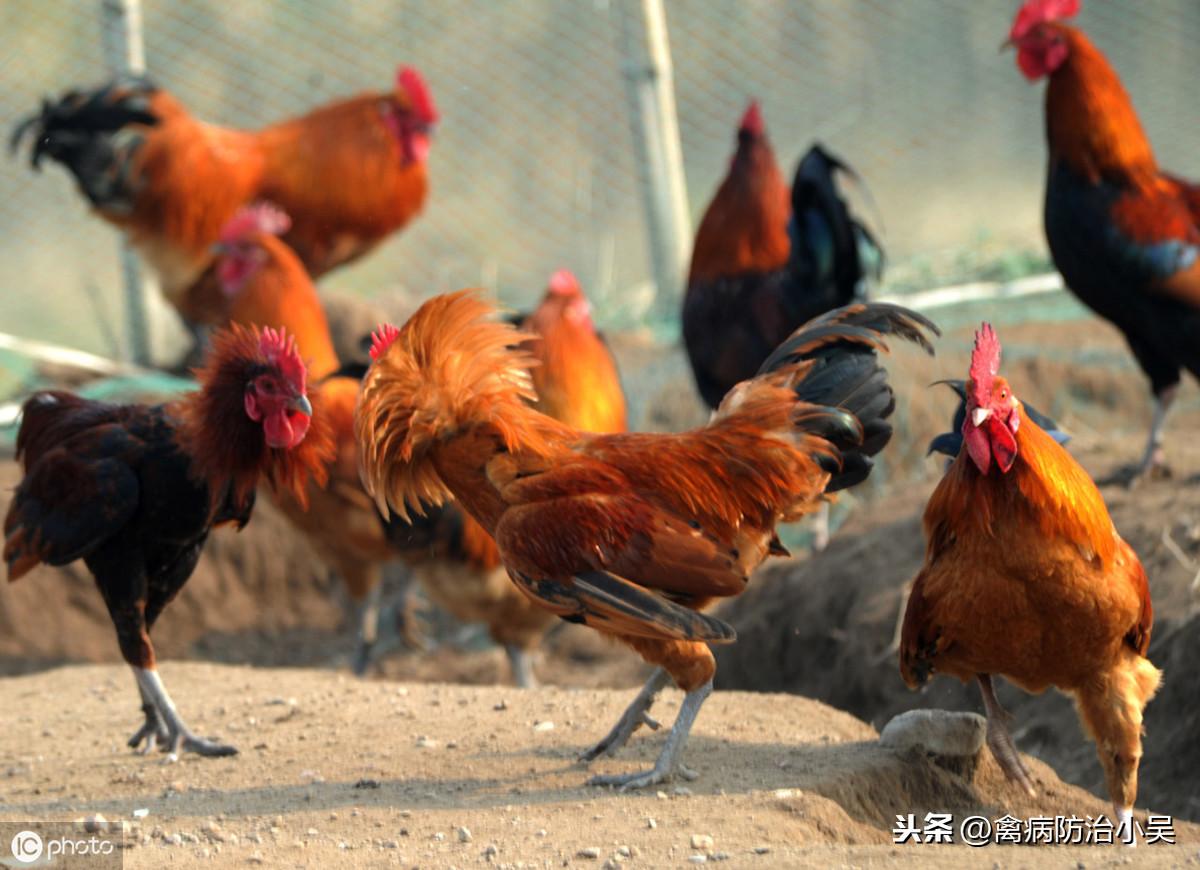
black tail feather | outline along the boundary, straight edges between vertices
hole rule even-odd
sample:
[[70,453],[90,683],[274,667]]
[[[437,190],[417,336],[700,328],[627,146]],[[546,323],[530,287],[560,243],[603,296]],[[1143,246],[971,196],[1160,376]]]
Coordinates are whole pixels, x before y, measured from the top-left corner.
[[[885,338],[891,335],[914,343],[932,355],[934,350],[927,334],[940,335],[938,328],[927,318],[901,306],[885,303],[858,303],[833,310],[800,328],[767,359],[759,374],[772,372],[806,360],[813,362],[794,386],[801,402],[820,407],[802,410],[797,417],[797,425],[826,439],[840,452],[840,462],[832,472],[825,492],[834,492],[854,485],[867,478],[873,465],[871,459],[889,442],[893,429],[888,421],[895,408],[895,398],[884,368],[878,362],[878,352],[887,350]],[[853,427],[844,423],[847,416],[854,421]]]

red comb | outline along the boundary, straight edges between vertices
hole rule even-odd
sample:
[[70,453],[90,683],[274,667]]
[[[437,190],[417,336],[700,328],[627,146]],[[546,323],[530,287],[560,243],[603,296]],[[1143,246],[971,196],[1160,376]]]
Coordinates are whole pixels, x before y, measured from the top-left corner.
[[1079,13],[1081,6],[1081,0],[1027,0],[1019,10],[1010,31],[1010,39],[1017,42],[1039,24],[1073,17]]
[[762,137],[765,133],[765,127],[759,102],[756,100],[752,100],[745,112],[741,120],[739,127],[739,132],[745,132],[756,137]]
[[259,202],[241,208],[224,226],[219,234],[220,241],[227,243],[234,242],[248,235],[261,232],[273,235],[281,235],[289,230],[292,222],[286,212],[271,203]]
[[400,334],[400,329],[389,323],[383,323],[372,335],[372,344],[370,352],[371,361],[377,361],[387,350]]
[[562,295],[574,295],[581,292],[581,288],[577,279],[571,271],[566,269],[560,269],[550,277],[548,285],[548,290],[551,294]]
[[425,124],[430,125],[435,124],[438,120],[438,113],[431,92],[420,73],[414,67],[404,66],[397,71],[396,87],[407,95],[411,109]]
[[289,336],[282,327],[278,331],[269,327],[264,327],[260,335],[259,348],[268,363],[277,366],[283,376],[304,395],[306,384],[306,369],[298,350],[294,336]]
[[990,389],[991,382],[999,372],[1001,346],[995,331],[989,323],[984,322],[975,335],[975,342],[970,364],[969,375],[977,390]]

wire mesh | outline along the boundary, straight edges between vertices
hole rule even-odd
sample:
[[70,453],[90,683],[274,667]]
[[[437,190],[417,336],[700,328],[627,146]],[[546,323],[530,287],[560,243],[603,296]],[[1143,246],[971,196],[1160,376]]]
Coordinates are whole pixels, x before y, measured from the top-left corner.
[[[200,117],[218,124],[253,128],[359,91],[387,89],[399,62],[417,65],[431,84],[442,115],[430,159],[431,195],[418,221],[359,263],[329,275],[323,286],[371,295],[401,286],[418,297],[469,284],[484,284],[515,305],[532,301],[553,269],[567,265],[579,274],[608,324],[635,321],[649,300],[651,268],[623,75],[622,4],[636,0],[528,0],[500,3],[459,0],[252,0],[245,2],[143,0],[146,62],[150,74]],[[778,157],[788,172],[809,143],[818,138],[847,159],[865,178],[882,218],[894,282],[917,284],[970,276],[993,254],[1044,256],[1039,226],[1044,157],[1041,90],[1024,82],[1009,55],[997,53],[1016,5],[958,0],[776,2],[772,0],[667,1],[667,12],[691,215],[696,221],[728,164],[737,121],[749,97],[760,98]],[[123,326],[115,233],[90,214],[66,173],[52,165],[36,176],[23,159],[0,161],[0,252],[5,286],[0,298],[0,329],[113,354]],[[1195,114],[1188,110],[1191,84],[1200,78],[1200,6],[1189,0],[1092,0],[1077,20],[1118,68],[1165,167],[1200,176]],[[99,0],[61,0],[52,4],[4,3],[0,16],[6,39],[0,47],[0,127],[10,128],[46,95],[105,80]]]

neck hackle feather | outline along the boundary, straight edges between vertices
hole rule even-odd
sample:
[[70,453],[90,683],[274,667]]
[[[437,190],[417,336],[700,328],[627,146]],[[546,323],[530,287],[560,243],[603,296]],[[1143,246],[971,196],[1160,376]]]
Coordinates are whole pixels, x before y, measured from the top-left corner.
[[294,346],[280,331],[245,328],[235,324],[214,334],[204,366],[194,372],[201,388],[178,402],[172,409],[180,421],[177,440],[191,457],[193,476],[208,483],[215,505],[229,486],[236,504],[243,507],[262,476],[276,489],[290,491],[302,505],[307,505],[306,488],[310,476],[323,486],[327,478],[327,467],[334,457],[333,441],[316,394],[310,397],[314,410],[305,440],[290,450],[267,447],[261,423],[251,420],[245,410],[244,395],[247,382],[271,369],[290,379],[305,371]]
[[410,508],[423,515],[422,503],[440,505],[452,496],[434,467],[433,454],[439,442],[480,427],[489,427],[506,450],[547,454],[544,419],[527,405],[537,399],[529,371],[537,362],[520,344],[535,337],[496,319],[496,310],[475,290],[465,290],[429,299],[383,347],[364,379],[355,416],[355,435],[360,446],[359,457],[361,480],[386,517],[391,509],[407,520]]

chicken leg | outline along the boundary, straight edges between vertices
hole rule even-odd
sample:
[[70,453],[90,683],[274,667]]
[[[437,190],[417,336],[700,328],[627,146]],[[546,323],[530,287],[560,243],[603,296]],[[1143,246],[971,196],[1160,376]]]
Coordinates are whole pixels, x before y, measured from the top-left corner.
[[1008,778],[1018,784],[1033,798],[1037,794],[1030,774],[1014,744],[1007,725],[1009,715],[1000,704],[994,693],[991,676],[986,674],[978,674],[977,679],[980,686],[987,718],[987,730],[986,741],[995,759]]
[[526,689],[537,688],[538,681],[533,671],[531,654],[529,650],[514,644],[506,644],[505,649],[514,683],[519,688]]
[[617,787],[621,791],[644,788],[664,782],[672,778],[677,772],[689,779],[695,778],[695,773],[684,766],[681,761],[681,754],[699,711],[704,701],[713,690],[712,679],[686,694],[675,722],[667,738],[666,743],[655,764],[649,771],[612,775],[598,775],[588,781],[589,785]]
[[[206,757],[217,757],[237,754],[238,750],[232,746],[196,736],[181,719],[156,669],[133,666],[134,675],[144,702],[154,706],[167,731],[164,749],[175,755],[181,750],[193,752]],[[147,722],[142,731],[150,726],[150,716],[147,712]],[[155,731],[154,740],[160,736]]]
[[166,745],[169,739],[169,732],[157,707],[153,701],[147,694],[139,679],[138,684],[145,721],[141,728],[126,742],[128,746],[141,754],[147,754],[153,752],[157,745]]
[[580,756],[580,760],[589,762],[602,755],[612,755],[623,746],[637,729],[644,725],[656,731],[661,725],[647,714],[658,692],[668,684],[670,678],[666,670],[660,667],[654,670],[641,690],[627,708],[611,731],[598,743]]
[[379,619],[382,594],[382,583],[376,581],[370,588],[358,608],[358,635],[356,649],[351,661],[352,672],[357,676],[364,676],[371,662],[372,654],[378,638]]
[[1158,476],[1170,477],[1170,469],[1166,464],[1163,446],[1165,426],[1168,414],[1179,389],[1178,382],[1161,390],[1154,396],[1154,409],[1150,432],[1144,456],[1141,462],[1134,470],[1129,482],[1131,487],[1144,480]]

